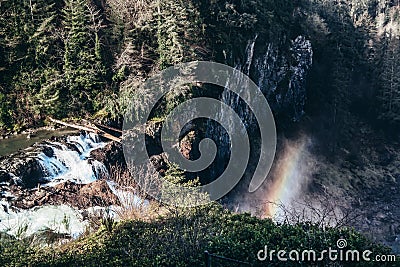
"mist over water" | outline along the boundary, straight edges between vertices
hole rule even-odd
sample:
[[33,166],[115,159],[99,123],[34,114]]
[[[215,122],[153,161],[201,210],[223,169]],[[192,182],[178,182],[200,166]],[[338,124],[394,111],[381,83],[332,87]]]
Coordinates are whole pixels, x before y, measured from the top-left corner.
[[317,162],[310,150],[313,144],[312,139],[306,135],[302,135],[295,139],[281,139],[274,163],[270,172],[264,184],[254,193],[249,193],[248,188],[242,187],[235,194],[228,206],[237,212],[248,212],[254,215],[264,218],[270,218],[279,221],[285,216],[286,212],[298,206],[298,203],[304,201],[308,193],[307,189],[313,174],[317,169]]
[[312,144],[311,139],[305,136],[303,136],[294,141],[286,140],[284,141],[283,150],[279,153],[274,167],[270,175],[271,179],[265,190],[265,211],[264,216],[279,219],[279,217],[283,216],[283,209],[290,209],[294,201],[300,200],[303,196],[307,194],[307,186],[315,170],[315,160],[309,151]]

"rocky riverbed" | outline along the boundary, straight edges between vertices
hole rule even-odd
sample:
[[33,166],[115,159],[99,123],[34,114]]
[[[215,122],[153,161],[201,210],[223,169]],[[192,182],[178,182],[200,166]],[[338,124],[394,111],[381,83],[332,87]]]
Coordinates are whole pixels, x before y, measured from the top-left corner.
[[[30,227],[27,232],[32,233],[40,228],[39,225],[46,227],[52,226],[55,230],[75,236],[79,235],[87,225],[87,216],[92,210],[130,205],[144,201],[135,192],[133,187],[126,191],[118,173],[126,167],[122,146],[120,143],[101,140],[96,135],[83,133],[77,135],[56,137],[39,142],[28,148],[0,158],[0,230],[15,235],[18,228],[29,222]],[[340,216],[349,216],[342,221],[343,225],[353,227],[377,241],[391,246],[396,253],[400,253],[399,196],[400,190],[397,182],[394,178],[378,189],[374,188],[361,190],[366,194],[349,195],[337,189],[337,194],[325,196],[319,181],[319,175],[329,175],[320,169],[313,175],[308,194],[311,203],[317,199],[327,197],[324,203],[319,203],[324,207],[334,206]],[[156,123],[150,127],[151,133],[147,133],[150,149],[150,159],[157,171],[163,175],[168,168],[168,156],[161,152],[157,139],[160,129]],[[198,158],[198,145],[201,134],[190,126],[180,138],[179,151],[188,159]],[[234,210],[248,206],[250,208],[239,211],[248,212],[264,217],[256,211],[266,196],[261,199],[240,198],[240,205],[234,201],[236,193],[224,199]],[[398,169],[397,159],[393,159],[386,169],[385,175]],[[347,179],[353,175],[341,169],[329,174],[340,177],[339,172]],[[65,215],[75,225],[68,230],[62,226]],[[249,204],[253,199],[255,202],[253,206]],[[330,164],[327,169],[334,168]]]
[[[68,220],[79,221],[82,227],[75,227],[81,232],[85,223],[83,214],[87,214],[88,209],[105,208],[123,205],[124,200],[123,189],[116,189],[117,185],[111,181],[110,170],[113,166],[124,166],[124,159],[121,144],[104,140],[93,134],[81,132],[77,134],[68,136],[58,136],[36,143],[32,146],[0,158],[0,230],[12,234],[18,232],[14,228],[23,227],[27,222],[37,230],[42,223],[44,227],[48,227],[48,218],[54,219],[54,227],[63,223],[56,220],[64,218],[58,213],[65,212],[65,216],[76,216]],[[46,207],[51,211],[46,218],[40,218],[39,213]],[[69,233],[75,235],[80,233]],[[32,233],[32,228],[28,232]]]

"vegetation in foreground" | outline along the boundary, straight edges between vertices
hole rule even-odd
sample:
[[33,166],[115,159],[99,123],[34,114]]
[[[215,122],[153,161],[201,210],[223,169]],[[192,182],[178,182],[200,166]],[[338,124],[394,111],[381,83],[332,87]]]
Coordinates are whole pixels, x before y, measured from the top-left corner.
[[[17,240],[5,237],[0,244],[0,266],[204,266],[205,262],[204,252],[209,251],[210,253],[249,263],[255,266],[270,266],[327,265],[333,263],[326,260],[317,264],[309,262],[301,263],[292,261],[279,262],[275,256],[273,261],[259,261],[256,254],[266,246],[271,250],[303,250],[312,249],[320,252],[331,247],[336,250],[336,243],[338,239],[346,239],[348,244],[346,249],[369,250],[373,252],[371,258],[378,254],[383,255],[391,254],[390,249],[372,242],[362,235],[349,228],[340,228],[319,227],[310,223],[303,223],[294,225],[284,224],[275,224],[271,219],[259,219],[246,214],[234,214],[217,205],[213,205],[205,207],[171,213],[167,216],[160,217],[151,221],[137,220],[129,220],[117,223],[105,223],[97,232],[60,246],[32,246],[25,240]],[[234,262],[211,258],[212,266],[236,266]],[[340,262],[342,266],[375,266],[373,262],[368,263]],[[392,262],[386,266],[397,266]]]

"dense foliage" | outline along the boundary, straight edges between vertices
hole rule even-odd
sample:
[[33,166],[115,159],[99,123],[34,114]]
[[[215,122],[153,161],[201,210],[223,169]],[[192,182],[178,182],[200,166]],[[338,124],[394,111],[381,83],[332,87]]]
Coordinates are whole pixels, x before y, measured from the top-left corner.
[[270,0],[266,1],[228,0],[183,1],[159,0],[130,1],[52,0],[46,3],[42,0],[7,0],[0,3],[0,127],[4,130],[15,130],[43,123],[43,119],[49,115],[57,117],[98,115],[102,118],[120,119],[126,107],[128,97],[151,72],[177,63],[200,59],[212,59],[233,65],[235,60],[232,56],[240,56],[248,40],[257,35],[259,43],[275,42],[284,50],[289,47],[287,43],[298,35],[304,35],[312,41],[314,52],[314,65],[308,81],[308,114],[324,121],[324,125],[316,124],[334,147],[346,133],[342,126],[358,116],[377,124],[395,127],[399,125],[400,102],[398,98],[399,90],[398,64],[399,50],[399,8],[395,1],[382,0],[344,1],[309,0],[287,1]]
[[[397,139],[400,122],[400,2],[389,0],[198,0],[105,0],[0,0],[0,131],[18,131],[26,127],[42,125],[47,116],[62,118],[70,116],[99,118],[119,122],[136,88],[152,73],[178,63],[201,59],[214,60],[232,65],[241,57],[249,40],[258,35],[257,43],[273,43],[280,47],[282,55],[289,53],[290,41],[302,34],[312,42],[314,55],[313,66],[307,81],[307,114],[313,133],[334,156],[339,148],[353,148],[358,154],[363,129],[372,127],[381,128]],[[2,237],[0,245],[0,265],[11,266],[97,266],[99,262],[121,266],[196,266],[202,264],[204,251],[252,263],[257,267],[256,253],[266,245],[272,248],[321,250],[334,245],[339,238],[345,238],[353,248],[388,254],[388,249],[372,243],[358,233],[348,229],[319,228],[311,224],[277,225],[270,220],[261,220],[245,215],[235,215],[215,207],[191,211],[150,222],[138,221],[123,222],[54,250],[30,246],[29,242]],[[182,173],[170,171],[166,177],[182,183]],[[339,184],[339,175],[332,175],[332,180]],[[360,175],[363,183],[372,185],[365,177]]]
[[[240,215],[233,214],[217,206],[211,206],[181,212],[149,222],[141,221],[128,221],[116,224],[113,228],[103,228],[96,233],[83,238],[56,249],[38,248],[32,248],[20,241],[9,241],[0,243],[0,265],[5,266],[154,266],[204,266],[204,254],[206,250],[213,254],[250,263],[255,266],[287,266],[298,266],[297,262],[279,262],[276,257],[272,262],[257,261],[257,253],[266,246],[270,249],[298,250],[313,249],[319,252],[330,247],[335,248],[338,238],[346,239],[348,243],[347,249],[370,250],[374,252],[372,257],[379,254],[386,255],[390,254],[390,249],[373,243],[361,235],[350,229],[321,228],[308,223],[293,225],[283,224],[278,226],[269,219],[262,220],[246,214]],[[212,266],[237,266],[233,263],[216,259],[212,259]],[[357,266],[355,262],[341,262],[342,266]],[[361,262],[359,266],[369,266],[367,262]],[[327,260],[319,264],[328,264]]]
[[57,1],[2,1],[0,10],[1,32],[1,50],[0,73],[2,106],[0,122],[3,129],[12,129],[17,130],[23,126],[35,125],[43,120],[45,115],[53,115],[61,117],[74,113],[92,112],[98,108],[98,99],[104,94],[106,73],[105,61],[102,57],[102,50],[100,42],[102,25],[101,17],[93,4],[82,1],[71,0],[64,3]]

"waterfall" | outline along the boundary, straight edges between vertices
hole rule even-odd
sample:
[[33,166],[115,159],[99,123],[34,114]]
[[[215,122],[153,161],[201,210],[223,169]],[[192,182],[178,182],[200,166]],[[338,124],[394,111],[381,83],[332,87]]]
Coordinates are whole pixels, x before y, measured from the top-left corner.
[[[252,118],[252,113],[248,109],[247,105],[246,105],[240,101],[240,97],[229,90],[230,80],[228,80],[225,88],[222,94],[221,98],[221,102],[231,107],[239,116],[243,121],[247,128],[251,124]],[[249,76],[251,68],[253,61],[255,45],[258,35],[255,35],[254,39],[249,40],[245,50],[245,62],[243,63],[239,61],[235,64],[234,68],[240,71]],[[226,117],[223,113],[223,108],[220,115],[222,120]],[[246,88],[240,88],[240,93],[246,93],[245,89]],[[238,77],[233,77],[232,81],[240,78]],[[232,124],[231,127],[235,127]]]
[[92,182],[103,176],[107,176],[108,174],[106,167],[99,161],[90,159],[90,152],[96,149],[104,147],[106,143],[100,141],[97,135],[91,133],[87,134],[82,134],[79,136],[71,136],[67,137],[66,143],[56,142],[48,142],[43,145],[51,149],[53,153],[41,153],[36,157],[41,167],[44,176],[43,178],[49,182],[45,185],[53,186],[66,181],[70,181],[81,184],[87,184]]
[[[257,84],[267,100],[274,114],[275,118],[278,118],[280,123],[293,123],[299,121],[304,114],[304,108],[306,101],[306,79],[308,72],[312,65],[312,58],[313,54],[311,42],[302,36],[299,36],[286,45],[288,49],[283,49],[272,42],[262,43],[262,39],[255,35],[253,38],[249,39],[242,52],[230,51],[230,56],[227,58],[233,59],[233,67],[237,70],[248,76]],[[223,172],[230,156],[230,141],[227,132],[237,132],[239,128],[235,125],[223,107],[221,108],[217,119],[224,122],[228,129],[224,129],[212,121],[208,122],[205,136],[212,139],[217,143],[218,149],[216,158],[206,174],[209,177],[219,177]],[[239,117],[242,121],[246,129],[252,137],[251,145],[254,145],[253,149],[257,152],[257,126],[261,122],[256,122],[254,115],[250,108],[237,94],[233,93],[229,90],[234,81],[243,82],[239,80],[242,76],[236,72],[237,77],[229,77],[224,89],[219,98],[222,103],[229,106]],[[253,99],[244,85],[243,88],[234,88],[240,91],[240,95],[245,95],[247,99]]]
[[[217,177],[222,174],[225,169],[224,164],[228,164],[226,160],[230,158],[230,150],[229,132],[235,132],[238,130],[238,126],[234,124],[229,114],[225,114],[225,109],[221,107],[221,109],[218,115],[218,121],[224,121],[227,125],[227,129],[223,129],[221,126],[217,126],[214,121],[209,121],[207,126],[206,135],[207,138],[214,139],[218,146],[216,158],[213,164],[209,167],[210,172],[209,177]],[[224,89],[220,97],[221,105],[228,105],[242,120],[246,128],[249,128],[253,120],[253,114],[248,107],[238,95],[229,90],[232,82],[235,83],[242,78],[241,73],[237,73],[238,77],[232,77],[228,78]],[[253,61],[256,41],[259,35],[255,35],[253,39],[249,40],[246,46],[243,63],[240,59],[236,62],[234,68],[249,76]],[[239,88],[240,92],[245,94],[248,93],[245,88]],[[247,133],[243,133],[245,136]]]

